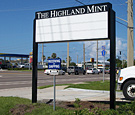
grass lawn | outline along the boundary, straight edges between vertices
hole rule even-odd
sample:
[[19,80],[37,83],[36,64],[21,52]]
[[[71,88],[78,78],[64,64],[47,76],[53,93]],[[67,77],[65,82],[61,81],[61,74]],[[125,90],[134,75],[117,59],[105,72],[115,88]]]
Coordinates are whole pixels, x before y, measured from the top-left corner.
[[[85,89],[98,90],[105,90],[109,91],[110,89],[110,81],[103,81],[105,82],[101,81],[95,81],[91,82],[84,82],[84,84],[58,84],[55,86],[69,85],[64,89],[71,88],[76,88]],[[48,88],[48,87],[52,87],[54,85],[49,85],[45,86],[41,86],[37,88],[39,89]]]
[[9,115],[9,110],[15,106],[17,104],[21,104],[19,103],[25,104],[29,104],[32,102],[30,100],[26,99],[24,99],[16,97],[0,97],[0,114],[3,115]]
[[[32,104],[31,101],[32,100],[16,97],[0,97],[0,114],[3,115],[11,115],[13,114],[20,115],[21,112],[21,115],[23,114],[28,115],[65,115],[69,114],[69,115],[73,113],[75,111],[69,110],[68,110],[58,107],[56,107],[56,111],[53,111],[53,107],[45,104],[43,103],[36,103]],[[12,110],[12,114],[11,112]]]
[[[54,111],[53,112],[53,107],[52,105],[48,105],[44,103],[36,103],[32,104],[31,101],[32,100],[16,97],[0,97],[0,114],[3,115],[134,115],[135,111],[135,101],[134,101],[130,104],[120,104],[121,106],[115,110],[111,110],[107,109],[108,110],[101,110],[106,107],[106,103],[105,102],[103,106],[103,103],[93,103],[89,105],[89,108],[79,109],[82,107],[81,102],[82,101],[78,101],[74,102],[75,108],[71,110],[72,109],[66,109],[59,107],[56,106],[56,110]],[[100,108],[102,104],[102,109],[95,108],[97,104],[98,104]],[[90,109],[91,106],[94,109]],[[90,101],[86,102],[89,103],[89,102]],[[62,104],[64,104],[63,102]],[[69,105],[69,102],[68,103]]]
[[[42,89],[46,88],[53,87],[53,85],[47,85],[45,86],[39,86],[38,89]],[[56,86],[62,86],[69,85],[69,86],[73,84],[56,84]]]
[[109,91],[110,89],[110,81],[103,81],[105,82],[101,81],[93,81],[89,82],[85,82],[84,84],[72,84],[65,88],[76,88],[85,89],[98,90],[105,90]]

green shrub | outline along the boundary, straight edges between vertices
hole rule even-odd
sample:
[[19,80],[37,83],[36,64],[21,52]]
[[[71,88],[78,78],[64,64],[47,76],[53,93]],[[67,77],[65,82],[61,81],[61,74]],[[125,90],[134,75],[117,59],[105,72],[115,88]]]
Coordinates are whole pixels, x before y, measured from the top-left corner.
[[81,100],[79,98],[75,98],[75,100],[74,104],[73,104],[75,108],[78,108],[82,106],[79,105]]

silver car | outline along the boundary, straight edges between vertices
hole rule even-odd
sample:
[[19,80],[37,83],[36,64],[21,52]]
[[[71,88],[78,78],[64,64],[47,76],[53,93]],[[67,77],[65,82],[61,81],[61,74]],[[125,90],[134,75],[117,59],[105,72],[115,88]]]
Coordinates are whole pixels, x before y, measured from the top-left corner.
[[98,70],[95,68],[91,68],[87,70],[86,73],[89,74],[99,74]]
[[81,72],[84,76],[86,72],[82,67],[70,66],[69,66],[67,70],[67,72],[69,75],[72,74],[79,75]]

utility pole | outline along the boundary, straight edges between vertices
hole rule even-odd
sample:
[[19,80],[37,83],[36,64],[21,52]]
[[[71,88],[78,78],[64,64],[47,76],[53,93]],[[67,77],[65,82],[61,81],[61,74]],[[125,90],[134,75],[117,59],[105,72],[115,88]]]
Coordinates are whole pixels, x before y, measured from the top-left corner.
[[85,44],[83,44],[83,53],[84,65],[84,71],[86,69],[85,64]]
[[98,69],[98,39],[97,41],[97,50],[96,61],[96,69]]
[[77,56],[77,67],[78,65],[78,54]]
[[42,64],[43,66],[44,58],[44,56],[43,58],[44,54],[44,44],[42,44]]
[[127,17],[128,15],[128,23],[127,38],[127,67],[135,65],[134,64],[134,47],[133,32],[133,0],[128,0],[128,8],[127,9],[128,13]]
[[69,41],[67,44],[67,69],[69,66]]

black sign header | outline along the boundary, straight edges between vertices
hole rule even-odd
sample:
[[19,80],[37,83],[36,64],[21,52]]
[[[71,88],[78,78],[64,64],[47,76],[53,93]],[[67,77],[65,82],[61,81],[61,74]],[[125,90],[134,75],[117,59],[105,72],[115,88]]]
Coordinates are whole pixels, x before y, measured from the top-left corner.
[[112,8],[112,5],[109,3],[103,3],[101,4],[85,5],[84,6],[74,7],[67,8],[61,9],[57,9],[45,11],[42,11],[36,12],[36,19],[42,19],[53,18],[58,17],[69,16],[76,15],[85,14],[94,13],[101,12],[105,12],[109,10],[109,8]]

